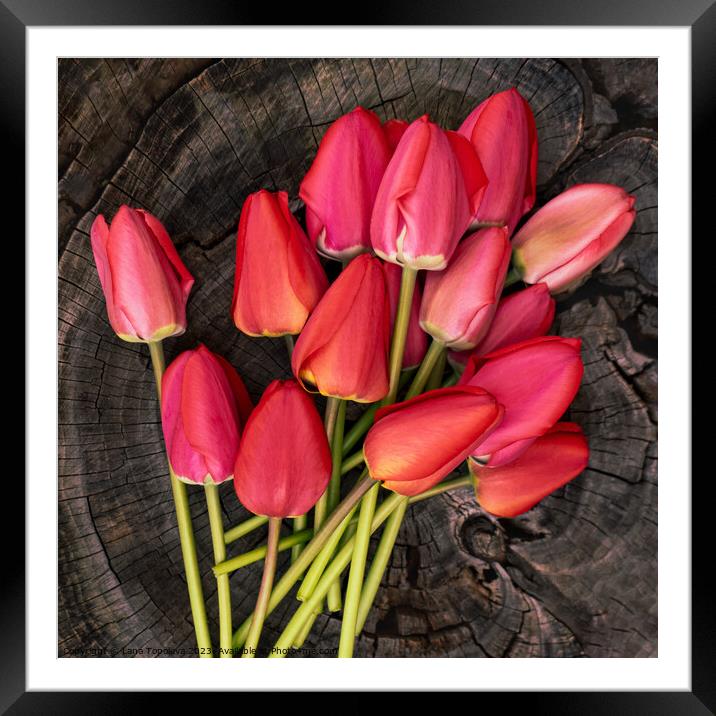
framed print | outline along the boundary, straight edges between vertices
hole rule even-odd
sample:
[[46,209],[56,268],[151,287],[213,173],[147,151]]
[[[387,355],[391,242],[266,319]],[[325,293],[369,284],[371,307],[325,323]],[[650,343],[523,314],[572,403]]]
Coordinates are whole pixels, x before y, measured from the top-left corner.
[[[265,26],[209,3],[150,6],[2,4],[7,150],[20,167],[24,117],[26,154],[27,376],[26,564],[9,574],[3,594],[8,652],[2,694],[10,713],[105,710],[105,691],[238,690],[390,690],[526,692],[549,712],[709,713],[714,705],[711,601],[692,565],[709,541],[696,535],[707,500],[691,477],[690,374],[691,205],[705,187],[690,180],[691,144],[708,126],[712,101],[714,7],[685,4],[644,20],[634,3],[607,12],[551,3],[537,22],[518,2],[510,13],[446,10],[433,26],[412,9],[413,26],[394,25],[392,6],[365,26]],[[245,666],[194,660],[250,657]]]

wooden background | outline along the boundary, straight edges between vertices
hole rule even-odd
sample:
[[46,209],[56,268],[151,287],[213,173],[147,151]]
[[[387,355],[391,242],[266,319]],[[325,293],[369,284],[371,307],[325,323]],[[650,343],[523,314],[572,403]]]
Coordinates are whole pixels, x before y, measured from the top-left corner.
[[[236,365],[255,400],[271,379],[290,375],[282,341],[250,339],[236,331],[229,316],[236,226],[244,197],[260,188],[287,190],[297,211],[297,188],[329,123],[360,104],[387,118],[414,119],[426,112],[447,128],[456,128],[474,106],[493,92],[515,85],[530,102],[536,118],[540,148],[538,205],[576,182],[615,182],[637,196],[638,218],[629,236],[583,287],[559,303],[555,332],[584,338],[585,378],[569,416],[583,426],[591,443],[590,469],[521,518],[496,520],[480,510],[468,489],[413,506],[401,531],[390,568],[356,652],[361,656],[640,657],[657,655],[657,378],[657,218],[656,60],[519,60],[513,59],[210,60],[72,59],[59,61],[59,655],[77,649],[190,648],[193,636],[147,348],[118,340],[109,327],[90,248],[89,229],[98,212],[110,218],[122,202],[150,210],[164,222],[197,281],[189,303],[189,329],[183,337],[164,342],[168,359],[202,341]],[[211,544],[201,489],[190,491],[213,634],[217,635],[215,586],[210,570]],[[260,575],[260,563],[231,578],[235,624],[251,611]],[[322,615],[306,645],[337,646],[339,619]],[[266,622],[265,643],[270,645],[296,604],[290,599]],[[234,524],[246,516],[229,484],[221,492],[227,523]],[[265,537],[256,533],[231,546],[230,555],[252,547]]]

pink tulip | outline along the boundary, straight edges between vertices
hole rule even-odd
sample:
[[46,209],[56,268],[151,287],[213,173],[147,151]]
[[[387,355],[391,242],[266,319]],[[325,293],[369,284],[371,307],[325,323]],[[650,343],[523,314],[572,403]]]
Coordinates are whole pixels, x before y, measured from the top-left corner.
[[475,347],[490,326],[504,283],[511,255],[511,248],[505,228],[487,228],[474,233],[459,244],[447,268],[441,272],[431,272],[426,276],[424,293],[420,310],[420,326],[436,340],[451,348],[458,350],[467,350]]
[[289,210],[287,193],[283,192],[272,193],[261,189],[247,198],[242,209],[237,236],[236,267],[232,311],[235,326],[250,336],[279,336],[299,333],[328,286],[328,281],[317,255],[298,222]]
[[323,137],[316,157],[300,187],[299,195],[306,205],[306,223],[309,235],[319,252],[331,258],[345,261],[371,248],[370,233],[370,221],[376,194],[390,157],[390,148],[379,119],[373,112],[359,107],[334,122]]
[[477,152],[489,181],[487,189],[479,208],[474,217],[475,223],[498,222],[507,226],[508,236],[512,234],[520,218],[532,208],[535,201],[537,161],[537,134],[533,115],[529,105],[515,88],[491,96],[475,108],[460,127],[459,132],[469,140]]
[[[420,364],[426,352],[428,343],[427,336],[420,326],[419,317],[421,298],[421,289],[417,282],[414,291],[411,312],[402,364],[403,369],[415,367]],[[385,274],[390,302],[391,320],[391,327],[394,322],[398,306],[401,282],[402,269],[394,263],[383,263],[383,269]]]
[[162,426],[170,464],[178,479],[190,483],[220,483],[232,477],[242,426],[253,408],[247,392],[237,373],[226,360],[201,345],[197,349],[183,352],[170,365],[163,376],[161,406]]
[[236,460],[234,484],[237,496],[243,505],[254,514],[277,518],[303,515],[313,507],[328,485],[331,472],[331,455],[322,421],[310,396],[293,380],[275,380],[268,386],[245,426]]
[[446,266],[480,201],[487,181],[475,151],[464,137],[453,132],[445,132],[425,115],[411,124],[401,138],[386,170],[377,195],[371,221],[371,240],[375,252],[385,260],[418,269],[441,270]]
[[539,283],[501,299],[497,306],[497,310],[486,334],[472,352],[454,351],[449,354],[450,363],[464,367],[471,356],[482,356],[513,344],[544,335],[549,331],[553,321],[555,310],[555,303],[546,284]]
[[586,468],[589,458],[588,444],[579,426],[573,423],[557,423],[554,427],[533,442],[527,450],[513,462],[496,468],[482,466],[473,460],[469,460],[469,466],[475,480],[477,500],[484,509],[499,517],[514,517],[527,511],[545,497],[577,476]]
[[505,409],[504,420],[485,441],[474,455],[491,466],[498,466],[514,460],[528,448],[536,438],[548,431],[563,414],[577,393],[583,372],[583,366],[580,354],[581,343],[579,339],[544,336],[512,345],[484,356],[470,358],[459,383],[480,387],[492,394]]
[[366,437],[364,447],[366,464],[373,479],[382,480],[385,487],[405,496],[417,495],[435,485],[467,458],[485,439],[500,421],[503,411],[493,396],[481,389],[463,386],[433,390],[401,403],[379,409],[374,423]]
[[132,342],[153,342],[184,333],[186,326],[186,304],[194,279],[181,260],[169,236],[160,221],[146,211],[133,209],[123,204],[108,227],[103,215],[98,215],[91,226],[91,244],[102,288],[105,296],[108,316],[112,328],[121,339]]
[[533,215],[514,237],[514,266],[525,282],[530,284],[545,282],[553,294],[562,291],[578,282],[605,258],[627,234],[635,218],[634,198],[619,187],[607,184],[585,184],[574,186],[554,198]]

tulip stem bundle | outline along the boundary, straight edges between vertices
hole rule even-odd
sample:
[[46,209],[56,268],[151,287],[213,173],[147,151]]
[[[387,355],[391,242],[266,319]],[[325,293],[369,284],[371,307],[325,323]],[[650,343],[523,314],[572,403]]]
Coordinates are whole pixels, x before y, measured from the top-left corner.
[[389,364],[389,392],[383,402],[384,405],[389,405],[395,402],[398,391],[400,374],[405,347],[411,312],[411,306],[417,278],[417,270],[403,265],[402,272],[399,300],[393,330]]
[[268,525],[268,539],[262,579],[256,603],[242,656],[247,659],[255,656],[266,615],[268,610],[276,569],[281,522],[280,518],[270,518]]
[[436,366],[445,354],[445,345],[436,340],[433,340],[410,386],[406,395],[406,400],[415,397],[423,391]]
[[[212,658],[212,648],[200,575],[194,535],[186,485],[178,480],[169,464],[170,479],[175,507],[182,554],[192,615],[200,658]],[[148,343],[156,385],[157,394],[160,401],[162,381],[165,367],[163,348],[160,341]]]

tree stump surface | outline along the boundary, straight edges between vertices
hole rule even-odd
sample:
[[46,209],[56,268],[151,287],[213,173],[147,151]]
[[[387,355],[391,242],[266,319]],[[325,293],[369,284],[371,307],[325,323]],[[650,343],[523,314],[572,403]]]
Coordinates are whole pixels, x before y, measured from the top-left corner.
[[[657,165],[655,60],[478,59],[208,60],[73,59],[59,61],[59,655],[78,650],[176,649],[193,647],[194,639],[148,351],[144,345],[123,343],[111,332],[91,250],[88,230],[99,212],[110,218],[122,203],[148,209],[162,220],[197,281],[189,302],[189,328],[184,336],[164,342],[168,360],[201,341],[236,365],[255,401],[271,379],[290,375],[283,341],[250,339],[236,331],[229,314],[234,270],[235,232],[244,197],[261,188],[288,191],[292,209],[300,212],[297,189],[330,122],[360,104],[382,117],[413,120],[424,113],[453,130],[476,104],[494,92],[514,85],[529,100],[536,118],[540,148],[538,206],[574,182],[615,182],[637,196],[637,219],[629,236],[583,286],[559,301],[554,333],[582,337],[586,376],[568,417],[583,425],[592,449],[589,468],[519,519],[496,519],[479,509],[469,488],[411,506],[374,607],[356,649],[359,656],[628,657],[657,656]],[[219,641],[210,534],[202,489],[189,489],[214,643]],[[261,569],[260,562],[233,575],[231,582],[235,625],[253,609]],[[320,616],[305,646],[336,647],[341,622],[334,614]],[[289,598],[266,622],[264,643],[271,645],[296,606]],[[235,524],[247,516],[229,484],[220,490],[227,524]],[[252,548],[266,539],[259,531],[230,546],[229,555]]]

